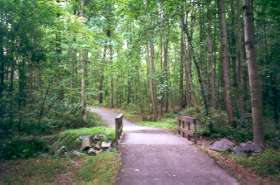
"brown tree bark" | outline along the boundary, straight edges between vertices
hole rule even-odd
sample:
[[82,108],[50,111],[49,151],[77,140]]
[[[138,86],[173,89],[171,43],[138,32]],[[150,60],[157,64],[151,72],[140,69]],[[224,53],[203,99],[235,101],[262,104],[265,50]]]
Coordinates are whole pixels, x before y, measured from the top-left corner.
[[[113,108],[114,106],[114,83],[113,79],[114,80],[112,75],[110,75],[109,80],[109,99],[110,107]],[[110,63],[111,66],[113,63],[113,49],[112,42],[109,47]]]
[[252,0],[244,0],[244,31],[245,43],[246,57],[248,68],[249,79],[251,99],[252,118],[253,124],[253,129],[254,141],[255,143],[263,146],[264,144],[263,123],[262,124],[263,119],[262,114],[262,103],[261,84],[258,75],[258,73],[256,61],[256,51],[254,43],[254,34],[253,11],[253,4]]
[[2,42],[2,38],[0,38],[0,119],[4,113],[4,102],[2,105],[3,100],[2,102],[1,100],[3,96],[5,81],[4,83],[5,69],[4,58],[4,54]]
[[209,113],[209,110],[207,98],[205,87],[205,85],[203,81],[200,67],[198,63],[197,58],[195,54],[193,45],[192,40],[191,32],[190,32],[188,24],[188,20],[187,17],[185,17],[183,23],[183,29],[185,33],[187,38],[188,50],[190,58],[192,58],[193,63],[194,63],[197,74],[200,87],[200,94],[201,94],[204,107],[206,115],[210,114]]
[[147,60],[148,78],[149,88],[149,92],[150,100],[152,105],[151,109],[152,107],[153,120],[157,120],[158,114],[157,105],[156,90],[155,73],[155,61],[154,47],[153,43],[149,43],[147,46]]
[[187,18],[187,16],[184,12],[181,18],[181,55],[183,62],[184,69],[183,70],[184,74],[183,77],[185,89],[185,105],[186,107],[190,107],[193,105],[193,101],[194,95],[193,97],[193,92],[192,71],[192,65],[191,58],[192,58],[190,50],[191,50],[189,46],[190,46],[187,40],[188,40],[186,37],[186,32],[188,32],[188,28],[186,24]]
[[184,76],[185,60],[186,56],[185,55],[185,42],[183,29],[181,29],[181,37],[180,50],[181,48],[180,54],[180,58],[181,56],[180,61],[181,59],[180,64],[180,78],[179,82],[180,96],[180,104],[181,108],[185,108],[187,106],[186,97],[185,87],[184,83],[185,79]]
[[83,51],[81,55],[80,63],[81,65],[80,69],[81,73],[81,77],[80,94],[80,102],[81,106],[82,120],[85,125],[87,123],[87,119],[86,102],[86,66],[87,54],[89,54],[85,51]]
[[164,83],[168,85],[167,86],[166,88],[165,86],[164,99],[165,112],[168,112],[169,104],[169,74],[168,57],[168,51],[169,53],[168,48],[169,45],[168,30],[167,33],[165,33],[163,49],[164,52],[163,57],[164,61],[163,59],[163,69],[164,73],[163,71],[164,77]]
[[234,123],[234,119],[233,112],[231,96],[230,89],[230,77],[229,72],[230,74],[229,65],[229,54],[228,43],[227,36],[228,38],[227,29],[225,15],[225,7],[224,0],[218,0],[218,5],[220,20],[220,27],[221,47],[222,60],[223,68],[223,76],[224,88],[225,104],[229,123],[232,124]]
[[[88,59],[88,53],[86,49],[82,49],[80,56],[80,62],[81,66],[80,67],[81,74],[80,95],[80,102],[81,106],[82,120],[84,124],[87,124],[87,112],[86,107],[87,109],[86,100],[87,102],[86,97],[86,70],[87,66],[86,66]],[[83,13],[84,5],[84,0],[82,0],[81,3],[80,12],[80,16],[83,17],[84,17],[84,11]]]
[[2,98],[2,96],[4,89],[4,84],[5,86],[4,81],[5,68],[4,57],[2,43],[0,43],[0,98]]
[[240,120],[243,121],[244,119],[244,111],[245,107],[244,100],[244,71],[245,73],[243,65],[245,58],[244,50],[244,46],[243,42],[244,40],[244,36],[243,32],[244,32],[242,27],[243,23],[242,19],[240,18],[240,14],[242,14],[241,9],[241,0],[236,0],[234,8],[235,6],[236,8],[235,14],[236,20],[235,30],[236,36],[236,66],[237,90],[238,88],[237,97],[237,103],[239,114]]
[[98,91],[99,89],[98,101],[99,99],[99,104],[102,104],[103,103],[104,93],[104,88],[103,90],[104,84],[104,68],[106,61],[106,57],[107,47],[105,44],[103,52],[103,56],[100,70],[100,75],[99,84]]
[[207,14],[208,18],[208,34],[207,38],[208,50],[208,57],[207,55],[209,68],[210,71],[208,79],[209,83],[209,95],[210,101],[209,105],[213,108],[216,108],[216,70],[216,66],[214,54],[213,40],[212,21],[212,16],[211,11],[209,6],[210,6],[211,1],[209,0],[208,0],[208,4],[207,8],[208,10]]

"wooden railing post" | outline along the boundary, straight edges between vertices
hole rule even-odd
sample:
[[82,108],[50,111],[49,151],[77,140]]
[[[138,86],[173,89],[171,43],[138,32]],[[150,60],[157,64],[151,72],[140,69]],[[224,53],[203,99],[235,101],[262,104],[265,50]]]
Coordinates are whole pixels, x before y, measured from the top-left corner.
[[195,119],[193,120],[194,128],[194,144],[197,144],[197,120]]
[[193,138],[195,144],[197,141],[197,120],[195,118],[188,116],[180,116],[176,119],[178,119],[178,123],[177,130],[178,134],[182,136],[182,137],[186,137],[188,140],[192,140],[190,139]]
[[119,114],[115,119],[115,141],[116,145],[118,145],[118,141],[120,138],[122,134],[123,130],[123,114]]

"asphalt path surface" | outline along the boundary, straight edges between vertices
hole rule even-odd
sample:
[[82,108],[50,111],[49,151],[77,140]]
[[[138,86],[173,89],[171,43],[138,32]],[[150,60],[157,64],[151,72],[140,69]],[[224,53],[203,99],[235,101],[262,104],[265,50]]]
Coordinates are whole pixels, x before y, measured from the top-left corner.
[[[231,176],[224,170],[217,165],[214,160],[209,157],[198,149],[190,142],[171,132],[163,130],[139,126],[125,119],[124,120],[124,129],[125,133],[120,145],[122,160],[122,167],[117,180],[117,185],[237,185],[239,184],[236,179]],[[114,127],[115,118],[119,113],[107,108],[90,108],[90,111],[94,112],[99,115],[104,122],[110,127]]]

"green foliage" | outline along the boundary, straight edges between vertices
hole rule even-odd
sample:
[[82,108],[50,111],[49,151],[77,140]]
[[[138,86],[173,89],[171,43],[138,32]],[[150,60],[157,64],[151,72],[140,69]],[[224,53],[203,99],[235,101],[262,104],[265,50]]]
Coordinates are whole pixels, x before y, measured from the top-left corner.
[[[1,43],[0,56],[0,74],[5,74],[5,78],[1,80],[0,89],[0,133],[5,132],[5,136],[14,135],[35,135],[50,134],[65,128],[76,128],[84,126],[95,126],[95,124],[90,117],[86,125],[82,121],[80,102],[80,74],[78,73],[79,63],[84,58],[80,58],[86,48],[90,54],[94,49],[93,34],[79,17],[69,14],[68,5],[61,7],[54,1],[43,0],[39,1],[34,0],[18,1],[14,0],[10,1],[4,0],[0,0],[0,9],[1,13],[0,26]],[[3,55],[3,48],[5,48],[5,54]]]
[[248,157],[244,157],[246,156],[239,157],[233,156],[233,158],[239,162],[241,164],[254,170],[259,174],[263,176],[272,176],[280,180],[280,151],[278,150],[268,149],[263,152],[263,153],[255,155]]
[[80,147],[80,142],[76,140],[80,137],[78,136],[93,136],[99,134],[105,135],[108,138],[106,139],[113,140],[114,138],[114,129],[105,127],[93,127],[91,128],[86,128],[72,129],[64,131],[60,133],[56,136],[54,138],[54,142],[51,147],[54,151],[60,147],[62,146],[66,146],[68,150],[69,149],[76,149]]
[[15,119],[11,121],[8,117],[1,120],[0,131],[5,129],[5,137],[11,137],[11,135],[17,133],[20,135],[46,135],[55,133],[60,130],[72,128],[78,128],[87,126],[89,127],[98,126],[102,124],[99,118],[93,114],[88,114],[87,122],[86,126],[82,121],[82,118],[79,105],[71,104],[73,105],[55,107],[54,109],[47,112],[42,118],[38,118],[38,113],[36,108],[38,104],[33,104],[34,111],[30,111],[30,108],[26,108],[23,115],[21,117],[22,120],[19,123],[19,120]]
[[252,133],[250,128],[244,127],[243,128],[240,124],[238,128],[234,128],[227,123],[227,117],[225,112],[218,110],[210,110],[209,114],[210,115],[206,116],[201,107],[194,107],[182,111],[178,114],[187,115],[189,115],[193,117],[198,119],[200,126],[198,130],[198,134],[212,138],[224,138],[224,137],[235,140],[239,142],[247,141],[252,139]]
[[[76,129],[71,129],[63,131],[57,134],[48,136],[44,136],[43,138],[35,137],[28,136],[30,134],[36,135],[38,134],[42,134],[38,128],[35,124],[33,126],[31,123],[29,128],[28,124],[24,124],[24,129],[27,129],[25,133],[27,136],[12,136],[14,135],[7,136],[3,136],[0,140],[0,159],[17,159],[35,157],[39,154],[46,153],[50,150],[53,152],[62,146],[66,146],[70,149],[75,149],[79,148],[80,144],[77,140],[78,136],[88,135],[92,135],[101,134],[105,135],[108,139],[113,140],[114,136],[114,130],[109,128],[103,127],[84,128]],[[89,114],[88,119],[89,126],[101,126],[102,122],[99,117],[93,114]],[[83,126],[80,124],[66,125],[65,126],[65,122],[62,126],[64,130],[68,127],[74,127]],[[51,131],[43,132],[45,134],[49,132],[57,131],[57,128],[50,127]],[[72,120],[65,120],[69,122],[74,120]],[[48,124],[43,124],[44,127]],[[54,124],[58,125],[57,122]]]
[[9,159],[28,158],[37,156],[38,154],[47,152],[49,148],[46,142],[39,138],[12,138],[11,140],[7,140],[1,141],[0,146],[0,159],[4,159],[7,160]]
[[144,126],[158,128],[164,129],[175,130],[177,126],[177,124],[176,119],[172,118],[163,118],[163,119],[156,121],[142,121],[138,123]]

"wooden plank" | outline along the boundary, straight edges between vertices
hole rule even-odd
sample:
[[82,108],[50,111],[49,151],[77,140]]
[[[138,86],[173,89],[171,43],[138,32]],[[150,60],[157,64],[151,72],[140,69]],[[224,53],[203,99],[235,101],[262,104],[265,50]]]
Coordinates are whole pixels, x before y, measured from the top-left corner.
[[123,114],[121,113],[117,115],[115,119],[122,119],[123,118]]
[[192,122],[197,119],[194,118],[189,116],[178,116],[178,118],[176,119],[183,121],[190,121]]
[[182,132],[189,133],[194,133],[194,130],[189,130],[182,128],[177,129]]
[[182,136],[183,137],[187,137],[188,141],[189,140],[192,138],[194,138],[194,142],[196,143],[197,137],[196,133],[197,129],[197,120],[195,118],[188,116],[187,116],[181,115],[183,116],[178,116],[177,119],[178,120],[177,129],[178,134]]
[[120,114],[116,116],[115,121],[115,141],[116,145],[118,145],[118,141],[120,138],[122,134],[123,130],[123,114]]

